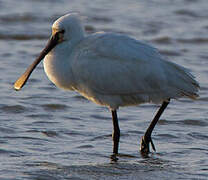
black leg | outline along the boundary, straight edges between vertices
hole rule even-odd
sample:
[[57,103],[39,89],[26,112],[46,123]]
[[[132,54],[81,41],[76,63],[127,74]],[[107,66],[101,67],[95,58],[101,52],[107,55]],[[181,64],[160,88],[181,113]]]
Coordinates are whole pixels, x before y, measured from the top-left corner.
[[149,143],[151,143],[152,148],[155,152],[156,150],[151,137],[152,132],[160,117],[166,108],[170,101],[170,99],[167,100],[169,101],[164,101],[162,105],[158,111],[156,115],[149,126],[141,140],[141,146],[140,150],[142,155],[146,156],[150,152],[149,147]]
[[118,154],[119,143],[120,135],[120,131],[118,121],[117,114],[116,110],[113,110],[111,111],[112,113],[113,129],[112,137],[113,139],[113,153],[114,155]]

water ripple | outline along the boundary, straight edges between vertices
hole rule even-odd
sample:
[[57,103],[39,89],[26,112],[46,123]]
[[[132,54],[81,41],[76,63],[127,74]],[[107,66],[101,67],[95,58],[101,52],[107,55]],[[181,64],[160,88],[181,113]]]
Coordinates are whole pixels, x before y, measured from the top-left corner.
[[206,122],[202,120],[195,120],[191,119],[188,119],[180,121],[181,124],[195,126],[203,126],[201,127],[205,126],[208,126],[208,122]]
[[108,139],[113,136],[111,135],[113,134],[106,134],[108,135],[103,135],[97,136],[91,139],[90,141],[94,141],[101,140]]
[[195,44],[199,45],[197,44],[207,44],[208,42],[208,38],[206,37],[200,38],[202,37],[197,37],[193,38],[189,38],[185,39],[186,38],[182,39],[182,38],[176,40],[180,43],[184,43]]
[[26,34],[28,35],[24,34],[0,34],[0,40],[15,40],[19,41],[34,40],[43,40],[48,39],[48,36],[47,35],[35,34]]
[[89,22],[100,23],[109,23],[113,22],[113,19],[106,16],[96,16],[89,18]]
[[16,131],[13,129],[12,128],[0,127],[0,132],[1,132],[5,134],[14,134]]
[[56,137],[60,135],[55,131],[41,131],[41,133],[48,137]]
[[196,139],[207,140],[208,140],[208,135],[203,134],[196,132],[191,132],[193,133],[188,133],[188,135]]
[[37,16],[32,15],[32,14],[25,13],[23,14],[12,14],[5,16],[1,16],[0,18],[0,22],[5,23],[16,23],[14,24],[21,22],[28,23],[26,22],[32,23],[30,22],[38,21],[38,23],[41,19]]
[[0,106],[0,110],[8,114],[12,113],[13,114],[22,113],[26,112],[26,107],[25,107],[21,105],[5,105],[1,107]]
[[175,11],[176,14],[181,16],[182,14],[182,16],[195,17],[193,18],[201,17],[199,14],[191,10],[185,9],[182,9]]
[[68,106],[63,104],[42,104],[44,105],[40,105],[45,109],[43,110],[50,111],[55,111],[64,110],[68,109]]
[[192,119],[188,119],[175,121],[171,121],[163,119],[159,120],[158,124],[163,125],[178,124],[185,125],[196,126],[200,126],[205,127],[203,126],[208,126],[208,122],[207,121],[203,119],[204,120],[195,119],[197,120]]
[[176,51],[170,50],[160,50],[160,52],[162,55],[169,56],[181,56],[181,53]]
[[172,39],[171,38],[166,36],[161,36],[163,37],[158,37],[153,39],[152,41],[159,44],[171,44],[172,43]]
[[47,162],[37,163],[31,166],[35,167],[39,167],[40,170],[37,170],[32,172],[28,172],[25,169],[25,173],[34,178],[35,179],[42,179],[43,177],[47,179],[71,179],[75,180],[94,179],[105,179],[109,180],[120,179],[129,179],[136,180],[139,176],[141,180],[142,179],[147,179],[151,180],[156,178],[154,177],[165,177],[163,178],[171,177],[173,173],[176,178],[183,177],[181,174],[175,175],[176,168],[170,166],[168,162],[163,161],[156,159],[158,160],[145,161],[137,163],[133,162],[134,163],[125,163],[127,162],[120,163],[116,163],[108,164],[110,163],[102,164],[83,165],[77,166],[62,166],[58,164],[54,163]]
[[75,148],[84,149],[90,149],[95,147],[91,145],[82,145]]

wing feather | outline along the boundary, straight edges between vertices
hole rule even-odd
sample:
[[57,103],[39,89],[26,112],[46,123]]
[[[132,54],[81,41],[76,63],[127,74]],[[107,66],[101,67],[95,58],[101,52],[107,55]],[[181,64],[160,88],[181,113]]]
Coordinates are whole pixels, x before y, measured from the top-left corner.
[[103,33],[90,37],[87,41],[80,44],[81,48],[78,47],[74,57],[73,67],[74,67],[73,73],[79,85],[78,89],[81,91],[87,91],[87,94],[94,93],[105,95],[134,96],[146,97],[144,101],[151,101],[156,102],[170,98],[176,98],[185,95],[192,97],[197,93],[198,83],[193,78],[193,77],[185,68],[170,62],[164,60],[156,49],[146,44],[133,39],[126,36],[114,34],[105,34]]

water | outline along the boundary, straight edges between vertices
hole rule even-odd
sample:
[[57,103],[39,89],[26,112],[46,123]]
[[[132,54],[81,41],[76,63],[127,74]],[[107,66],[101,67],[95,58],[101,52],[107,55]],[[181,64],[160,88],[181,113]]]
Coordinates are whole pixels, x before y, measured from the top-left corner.
[[[208,63],[208,21],[207,0],[159,0],[139,1],[133,0],[129,1],[119,0],[112,1],[108,0],[104,1],[96,0],[91,2],[83,0],[47,0],[43,1],[23,0],[0,0],[0,58],[1,62],[0,71],[0,179],[6,180],[33,179],[49,180],[58,179],[149,179],[208,179],[208,94],[207,71]],[[172,61],[191,69],[201,86],[200,97],[196,102],[186,99],[172,100],[153,133],[153,138],[158,152],[152,154],[146,159],[142,158],[138,152],[140,139],[159,106],[147,104],[135,107],[120,108],[119,114],[121,133],[120,154],[119,160],[116,164],[110,161],[112,146],[111,134],[112,128],[111,115],[107,108],[98,106],[90,102],[73,92],[66,92],[59,89],[50,83],[43,71],[42,64],[36,69],[27,85],[19,93],[13,90],[13,83],[34,59],[46,43],[51,31],[50,27],[53,21],[60,16],[69,12],[78,12],[82,13],[85,26],[88,33],[96,31],[110,31],[122,33],[150,43],[159,49],[162,54]]]

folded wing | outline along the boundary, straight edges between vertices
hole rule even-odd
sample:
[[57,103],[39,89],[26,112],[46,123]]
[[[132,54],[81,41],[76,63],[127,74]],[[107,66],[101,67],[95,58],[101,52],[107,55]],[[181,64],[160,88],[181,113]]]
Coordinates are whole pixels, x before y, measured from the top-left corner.
[[92,93],[107,95],[128,96],[138,96],[138,99],[143,98],[142,102],[160,102],[169,98],[177,98],[183,96],[187,96],[192,98],[196,98],[199,85],[198,84],[188,70],[176,64],[164,60],[156,49],[146,44],[125,36],[110,33],[106,34],[98,34],[88,38],[85,42],[81,43],[82,48],[76,48],[81,50],[77,50],[74,56],[73,66],[74,68],[73,72],[79,85],[78,89]]

